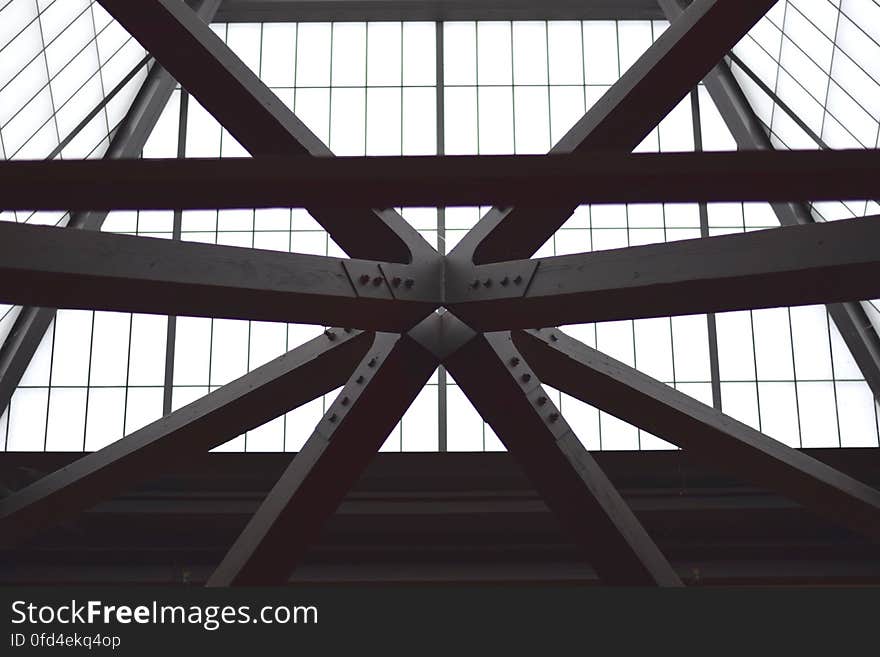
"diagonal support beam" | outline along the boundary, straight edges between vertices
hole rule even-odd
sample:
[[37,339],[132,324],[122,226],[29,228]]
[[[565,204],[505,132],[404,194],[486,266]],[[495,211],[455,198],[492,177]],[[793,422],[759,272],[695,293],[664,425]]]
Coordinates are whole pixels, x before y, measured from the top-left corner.
[[880,166],[880,149],[833,151],[772,151],[651,154],[464,156],[368,157],[313,158],[304,156],[259,158],[131,160],[123,162],[58,160],[54,161],[0,162],[0,209],[169,209],[299,207],[336,203],[339,207],[480,205],[492,202],[537,208],[549,198],[576,203],[700,202],[861,199],[873,195],[878,189],[876,174]]
[[185,242],[135,236],[8,223],[0,223],[0,296],[4,301],[45,306],[321,324],[337,324],[350,327],[402,330],[414,325],[435,308],[440,298],[417,298],[433,282],[426,277],[387,280],[382,263]]
[[880,541],[880,492],[703,404],[664,384],[569,337],[556,329],[539,331],[517,331],[513,341],[547,384],[679,446],[708,465],[715,466],[750,482],[785,495],[833,522]]
[[468,267],[452,263],[447,273],[446,306],[476,329],[490,330],[679,315],[799,305],[877,297],[880,293],[880,216],[765,230],[742,234],[703,238],[604,251]]
[[[650,132],[702,79],[735,43],[775,4],[776,0],[696,0],[657,40],[562,139],[552,148],[551,153],[615,151],[629,152],[637,146]],[[571,215],[576,204],[550,205],[540,208],[492,208],[452,252],[455,257],[481,263],[531,256]]]
[[[333,156],[331,152],[226,45],[223,41],[180,0],[100,0],[105,9],[129,31],[252,155],[294,155]],[[434,251],[421,235],[393,210],[340,210],[331,206],[309,209],[311,214],[351,257],[372,257],[389,261],[406,263],[418,258],[430,258]]]
[[213,448],[284,413],[333,390],[343,383],[372,343],[372,334],[339,332],[335,341],[321,336],[254,370],[242,377],[106,447],[87,455],[0,501],[0,544],[9,545],[51,525],[59,523],[96,503],[164,472],[170,467]]
[[[741,151],[774,150],[768,136],[728,66],[722,62],[713,68],[704,81],[707,90]],[[876,400],[880,401],[880,337],[861,304],[857,302],[827,304],[827,310],[871,389]],[[788,226],[814,223],[815,221],[809,208],[804,203],[773,203],[772,207],[781,225]],[[679,0],[659,0],[660,6],[670,21],[675,20],[685,11]]]
[[[177,83],[161,65],[154,64],[126,114],[113,136],[104,158],[117,160],[138,157],[174,90]],[[7,408],[12,396],[55,316],[55,308],[23,307],[8,337],[0,348],[0,413]],[[89,230],[100,230],[108,212],[85,212],[72,215],[67,226]],[[196,13],[199,18],[209,24],[217,11],[222,0],[201,0],[197,4]]]
[[325,521],[334,511],[437,367],[437,360],[409,337],[390,334],[376,334],[372,345],[341,393],[233,545],[208,582],[208,586],[277,585],[285,583],[316,537]]
[[585,550],[593,566],[605,584],[632,585],[681,586],[679,578],[612,484],[563,419],[511,340],[510,333],[479,334],[443,363],[481,415],[492,427],[524,470],[562,525]]

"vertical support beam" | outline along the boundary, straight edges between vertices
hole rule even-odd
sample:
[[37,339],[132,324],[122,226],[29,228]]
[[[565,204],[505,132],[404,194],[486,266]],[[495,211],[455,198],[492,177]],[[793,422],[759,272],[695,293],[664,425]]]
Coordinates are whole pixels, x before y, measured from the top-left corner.
[[[721,410],[722,406],[720,382],[720,368],[718,351],[717,328],[715,313],[706,314],[707,325],[710,367],[710,372],[713,407],[717,410]],[[690,93],[695,151],[699,152],[703,150],[699,89],[695,89]],[[705,238],[709,237],[708,205],[700,202],[699,206],[701,237]]]
[[[436,48],[435,55],[436,77],[436,131],[437,155],[445,155],[445,82],[444,63],[445,59],[444,42],[444,23],[438,20],[435,24],[435,34]],[[447,433],[447,372],[444,365],[440,365],[437,370],[438,380],[438,451],[446,453],[448,444]],[[437,210],[437,238],[438,250],[441,255],[446,255],[446,238],[445,207],[440,206]]]
[[[737,144],[739,150],[770,150],[774,147],[728,66],[723,62],[713,68],[704,81],[705,86]],[[827,304],[827,310],[873,393],[876,400],[880,401],[880,337],[859,301]],[[781,225],[786,226],[814,223],[814,219],[808,207],[802,203],[772,203],[772,207]],[[680,0],[657,0],[668,20],[673,21],[680,17],[685,11]]]
[[[177,316],[169,314],[168,319],[166,341],[166,357],[164,383],[163,408],[163,415],[167,415],[171,412],[173,395],[174,366],[176,347],[176,334]],[[181,159],[185,158],[186,142],[186,134],[188,115],[188,93],[182,89],[180,100],[177,143],[177,158]],[[172,240],[180,241],[182,232],[182,210],[175,210],[173,217]]]
[[[138,158],[144,146],[174,90],[177,81],[158,63],[153,66],[132,104],[126,116],[120,124],[104,157],[108,159]],[[56,310],[49,308],[23,307],[10,333],[0,349],[0,414],[8,406],[12,396],[55,316]],[[108,212],[86,212],[73,215],[68,222],[67,227],[91,230],[100,230]],[[219,7],[221,0],[200,0],[196,10],[197,15],[206,22],[210,22]]]
[[261,505],[207,583],[211,587],[284,584],[319,533],[321,528],[378,450],[435,369],[437,360],[412,339],[401,335],[383,333],[376,334],[373,344],[338,397],[327,411],[313,433]]
[[566,423],[513,343],[510,333],[479,334],[446,359],[446,364],[463,391],[511,452],[563,526],[586,552],[591,563],[605,584],[628,585],[681,586],[680,579],[612,484]]

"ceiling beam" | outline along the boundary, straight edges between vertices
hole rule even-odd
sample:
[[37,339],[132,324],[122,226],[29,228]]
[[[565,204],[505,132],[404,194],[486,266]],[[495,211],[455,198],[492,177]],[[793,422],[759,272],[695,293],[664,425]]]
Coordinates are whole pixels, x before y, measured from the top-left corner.
[[207,586],[277,585],[284,584],[320,531],[326,519],[331,516],[437,367],[437,360],[408,336],[377,333],[368,351],[337,398],[327,411],[304,446],[267,496],[208,581]]
[[0,298],[9,303],[57,307],[304,323],[374,329],[403,330],[414,325],[437,306],[439,298],[418,298],[434,281],[385,274],[396,266],[373,262],[107,233],[1,222],[0,233]]
[[[728,66],[723,61],[710,71],[704,81],[706,89],[741,151],[773,150],[768,134],[757,117]],[[880,403],[880,336],[860,302],[827,303],[828,312],[876,398]],[[807,204],[796,202],[776,202],[772,207],[781,225],[788,226],[814,223],[815,219]],[[685,11],[680,0],[658,0],[668,20],[675,20]]]
[[537,373],[547,384],[678,446],[697,459],[767,489],[776,491],[827,517],[831,521],[880,541],[880,492],[812,458],[801,451],[791,448],[648,376],[587,346],[555,329],[540,331],[518,331],[514,333],[514,342]]
[[[475,329],[491,330],[681,315],[810,304],[880,297],[880,216],[774,229],[746,233],[678,241],[603,251],[468,267],[451,262],[447,272],[446,306]],[[513,283],[516,276],[522,277],[520,284]]]
[[[112,136],[104,159],[138,158],[146,142],[168,102],[178,82],[160,65],[154,63],[125,116]],[[20,312],[8,336],[0,348],[0,413],[7,408],[14,392],[55,317],[56,310],[52,308],[24,307]],[[109,213],[99,211],[72,214],[66,227],[99,231]],[[196,14],[202,20],[210,23],[216,12],[221,0],[202,0],[196,4]]]
[[73,160],[0,162],[0,203],[3,209],[174,209],[303,207],[333,203],[340,207],[395,206],[462,206],[494,203],[535,207],[535,224],[543,218],[540,207],[549,198],[574,203],[653,203],[864,199],[877,192],[876,172],[880,169],[880,150],[707,152],[659,154],[437,156],[309,158],[287,157],[208,159],[143,159],[123,161]]
[[664,18],[655,0],[527,0],[224,0],[216,19],[219,22],[323,22],[328,20],[357,22],[374,21],[425,21],[530,20],[655,20]]
[[511,341],[510,333],[479,334],[443,362],[445,366],[482,417],[492,428],[524,471],[562,525],[585,551],[592,566],[606,585],[681,586],[680,579],[613,485],[561,416],[536,376]]
[[[696,0],[622,76],[552,149],[552,153],[611,151],[629,152],[637,146],[663,118],[689,93],[723,56],[772,6],[777,0]],[[571,215],[577,205],[545,201],[541,208],[511,208],[495,207],[463,238],[451,253],[455,257],[481,263],[531,256]]]
[[[327,157],[333,154],[226,45],[202,20],[180,0],[145,0],[137,3],[126,0],[99,0],[105,9],[142,44],[232,135],[251,155],[307,155]],[[393,210],[338,210],[332,202],[328,208],[310,207],[310,212],[340,247],[353,257],[371,257],[396,262],[407,263],[418,257],[431,257],[433,250],[420,234]],[[344,189],[337,189],[337,196],[344,196]]]
[[372,343],[372,334],[354,332],[349,334],[339,331],[334,341],[322,335],[180,409],[97,451],[82,457],[73,463],[0,500],[0,545],[10,545],[40,530],[57,524],[98,502],[160,474],[230,440],[336,388],[344,382]]

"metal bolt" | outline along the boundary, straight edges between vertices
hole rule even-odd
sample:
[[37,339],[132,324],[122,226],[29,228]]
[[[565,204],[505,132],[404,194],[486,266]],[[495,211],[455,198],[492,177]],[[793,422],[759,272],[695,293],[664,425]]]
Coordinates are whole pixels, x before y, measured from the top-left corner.
[[492,282],[491,278],[487,278],[483,283],[483,286],[487,288],[491,286]]
[[359,283],[360,281],[361,285],[365,285],[369,282],[370,278],[370,276],[366,274],[362,274],[359,278]]
[[404,283],[405,287],[410,288],[414,287],[414,279],[408,278],[410,279],[406,279]]
[[335,413],[333,413],[328,418],[331,423],[335,423],[337,421],[338,417],[339,416]]
[[377,360],[376,358],[372,358],[368,363],[368,366],[372,368],[376,366]]
[[474,289],[475,289],[479,287],[480,283],[481,282],[477,279],[475,279],[471,282],[470,287]]
[[352,333],[352,329],[348,327],[343,329],[345,333],[350,334]]
[[558,340],[558,336],[554,334],[551,334],[550,336],[550,340],[553,342],[557,342]]
[[542,406],[546,404],[548,400],[546,396],[539,396],[536,401],[538,406]]
[[548,419],[550,423],[554,423],[558,420],[560,416],[559,413],[556,412],[552,413],[548,416]]
[[521,380],[525,383],[530,381],[531,379],[531,374],[527,373],[525,373],[521,376]]
[[341,404],[344,406],[346,406],[348,405],[350,400],[348,396],[344,396],[341,400]]
[[392,283],[394,287],[399,287],[402,281],[403,280],[399,277],[395,277],[392,279]]
[[356,382],[357,383],[362,385],[365,379],[364,376],[361,375],[357,377]]
[[514,278],[514,282],[516,285],[520,285],[521,284],[523,280],[522,276],[518,275]]
[[374,286],[378,286],[381,285],[383,279],[379,276],[375,276],[372,281]]
[[511,366],[515,367],[520,363],[520,359],[517,357],[512,357],[509,362]]
[[505,276],[500,282],[502,286],[506,286],[509,284],[510,280],[508,276]]
[[325,331],[325,335],[330,341],[334,341],[337,337],[335,333],[331,330],[330,329],[326,329]]

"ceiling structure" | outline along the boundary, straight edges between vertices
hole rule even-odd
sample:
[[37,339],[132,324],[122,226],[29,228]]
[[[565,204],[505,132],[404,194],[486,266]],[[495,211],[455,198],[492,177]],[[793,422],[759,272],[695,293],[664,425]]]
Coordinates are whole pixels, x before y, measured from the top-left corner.
[[[33,429],[19,419],[42,403],[42,445],[49,450],[54,405],[69,392],[31,395],[32,408],[15,401],[43,350],[54,381],[55,355],[65,352],[57,307],[129,313],[128,361],[123,397],[104,396],[89,374],[102,344],[92,314],[85,386],[76,386],[81,413],[120,404],[126,438],[105,432],[104,447],[0,500],[5,543],[18,541],[160,472],[170,463],[191,458],[280,419],[286,447],[287,413],[326,395],[318,425],[209,579],[210,586],[285,582],[336,507],[427,385],[438,405],[435,446],[445,450],[451,437],[446,394],[457,388],[519,464],[606,584],[680,585],[681,578],[591,455],[579,428],[568,424],[567,400],[595,409],[600,438],[622,420],[641,442],[665,441],[733,474],[792,499],[861,535],[877,539],[880,493],[797,449],[832,418],[838,446],[856,434],[876,446],[880,356],[872,299],[880,295],[876,243],[877,137],[870,143],[873,97],[853,88],[853,67],[876,82],[856,38],[878,45],[870,31],[852,32],[874,10],[859,2],[837,3],[819,122],[792,112],[791,48],[804,24],[829,30],[803,3],[697,1],[548,3],[543,16],[529,3],[309,2],[200,2],[193,10],[174,0],[135,4],[103,0],[101,6],[163,65],[151,68],[124,118],[95,151],[68,154],[59,130],[47,161],[0,164],[4,208],[16,221],[0,224],[8,303],[0,370],[6,442]],[[498,88],[520,109],[535,101],[526,84],[507,87],[478,62],[493,57],[492,29],[439,21],[542,19],[577,21],[583,118],[554,119],[554,102],[572,90],[545,23],[545,71],[538,74],[550,120],[539,138],[512,120],[513,152],[550,152],[550,156],[485,157],[508,150],[497,134]],[[238,21],[309,21],[320,18],[438,21],[398,31],[397,76],[390,82],[370,67],[370,56],[389,58],[364,27],[365,84],[356,79],[341,95],[334,47],[359,35],[329,29],[329,80],[315,75],[315,60],[297,57],[290,104],[283,72],[262,63],[269,31],[260,26],[256,63],[228,46]],[[192,316],[234,321],[269,322],[342,326],[325,332],[294,348],[225,384],[211,377],[186,400],[175,387],[177,330]],[[663,321],[673,344],[677,333],[670,315],[694,317],[705,323],[705,369],[699,393],[603,353],[600,331],[616,322],[628,322],[633,352],[638,351],[636,321]],[[250,208],[249,246],[256,246],[258,208],[302,207],[329,237],[322,255],[292,255],[294,211],[287,210],[288,254],[221,246],[218,212],[214,211],[213,246],[182,240],[187,209]],[[816,303],[828,346],[828,379],[759,374],[762,327],[778,330],[750,309],[782,309],[793,368],[823,359],[796,356],[796,306]],[[626,246],[545,252],[587,206],[592,229],[601,228],[603,206],[651,203],[667,212],[679,235],[637,243],[629,236],[638,211],[626,211]],[[591,20],[640,20],[649,40],[631,53],[616,22],[615,72],[591,90],[586,78],[586,46],[601,39]],[[353,154],[422,155],[418,158],[325,159],[346,152],[345,131],[315,122],[324,88],[338,113],[359,99],[364,117]],[[165,337],[151,367],[165,385],[131,386],[136,316],[141,334]],[[114,231],[151,235],[149,219],[171,218],[168,241],[94,231],[134,209],[135,228]],[[742,336],[742,318],[749,324],[751,375],[724,377],[739,352],[718,345]],[[143,73],[151,58],[142,54],[132,71],[80,121],[108,120],[112,99]],[[446,158],[470,149],[454,125],[469,122],[464,98],[476,100],[476,158]],[[776,83],[768,84],[753,49],[774,57],[766,40],[770,28],[780,33]],[[534,50],[516,60],[517,28],[507,24],[509,71],[533,76]],[[662,122],[685,116],[690,146],[664,149]],[[467,230],[447,225],[461,205],[497,203]],[[791,415],[766,415],[773,402],[795,408],[794,442],[767,436]],[[394,111],[411,116],[390,144],[370,140]],[[151,155],[175,160],[110,162],[148,154],[148,141],[162,121],[174,144],[160,143]],[[150,394],[158,419],[127,417],[129,397]],[[535,327],[586,323],[594,338],[590,346],[561,331]],[[816,154],[785,154],[798,130],[812,140]],[[203,152],[208,115],[218,122],[219,152]],[[408,69],[407,50],[431,54],[432,71]],[[734,201],[743,227],[733,232],[720,220]],[[432,215],[368,207],[436,207]],[[753,387],[757,421],[751,421],[744,386]],[[78,450],[94,449],[85,418]],[[674,224],[678,203],[697,221]],[[467,39],[474,41],[474,79],[468,71]],[[253,160],[196,160],[230,154],[251,155]],[[317,32],[296,29],[296,48]],[[782,228],[745,235],[723,235],[782,224]],[[725,125],[707,131],[703,112]],[[725,139],[747,153],[723,154]],[[859,374],[851,380],[836,376],[847,366]],[[101,24],[90,5],[94,41]],[[850,119],[856,105],[870,121]],[[693,347],[679,330],[679,350]],[[22,226],[60,221],[61,228]],[[668,346],[673,375],[678,354]]]

